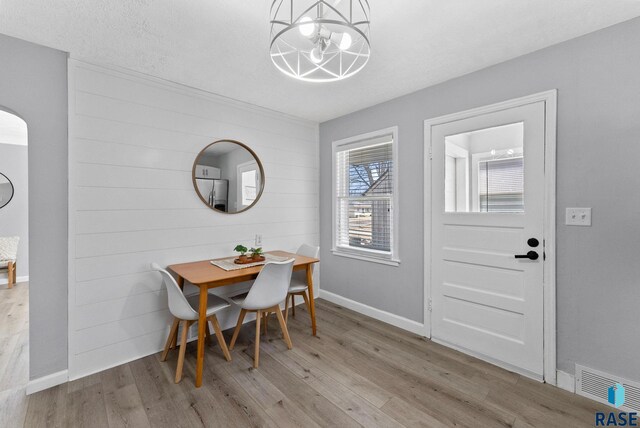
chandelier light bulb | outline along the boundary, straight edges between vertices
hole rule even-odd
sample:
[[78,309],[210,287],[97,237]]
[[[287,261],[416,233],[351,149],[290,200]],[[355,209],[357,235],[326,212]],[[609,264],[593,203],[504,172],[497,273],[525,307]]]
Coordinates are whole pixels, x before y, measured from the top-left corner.
[[316,27],[315,23],[313,21],[310,17],[306,16],[302,17],[299,22],[304,23],[299,26],[299,30],[300,34],[306,37],[308,37],[312,36],[315,31]]
[[328,39],[334,44],[342,51],[347,50],[352,46],[352,38],[350,34],[346,32],[342,33],[331,32],[327,31],[322,27],[318,35]]
[[312,49],[310,53],[310,58],[313,63],[318,64],[322,62],[324,54],[320,45],[318,45]]
[[352,38],[350,34],[346,32],[344,34],[343,32],[339,45],[339,49],[344,51],[345,50],[349,49],[352,45]]

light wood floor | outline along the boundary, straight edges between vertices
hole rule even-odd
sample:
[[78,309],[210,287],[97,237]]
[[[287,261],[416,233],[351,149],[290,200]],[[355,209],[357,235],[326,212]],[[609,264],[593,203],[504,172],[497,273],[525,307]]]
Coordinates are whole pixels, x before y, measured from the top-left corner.
[[185,364],[185,379],[176,386],[173,381],[177,352],[172,352],[167,363],[161,363],[157,354],[27,397],[18,379],[27,380],[23,360],[26,354],[26,320],[16,321],[17,316],[26,316],[18,300],[26,298],[29,288],[17,286],[12,297],[0,301],[3,316],[9,311],[11,321],[1,327],[3,347],[0,351],[0,365],[4,369],[0,384],[0,426],[59,427],[77,426],[92,427],[197,427],[292,426],[313,427],[390,426],[549,427],[594,426],[594,411],[609,409],[599,404],[547,385],[537,383],[322,300],[317,300],[318,337],[311,337],[307,313],[299,305],[295,319],[288,318],[294,349],[289,352],[279,336],[275,317],[271,318],[269,335],[263,343],[259,370],[252,369],[253,322],[244,327],[230,363],[224,361],[215,342],[207,350],[203,388],[194,388],[195,343],[190,345]]
[[28,401],[25,395],[25,390],[28,379],[28,331],[29,327],[28,320],[28,302],[29,290],[28,283],[19,283],[9,290],[6,285],[0,285],[0,427],[20,427],[26,415]]

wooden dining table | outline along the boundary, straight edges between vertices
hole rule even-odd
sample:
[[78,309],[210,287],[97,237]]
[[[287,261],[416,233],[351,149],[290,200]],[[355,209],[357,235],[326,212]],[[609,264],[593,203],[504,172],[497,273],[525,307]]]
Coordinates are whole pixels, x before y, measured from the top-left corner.
[[[197,354],[196,376],[195,387],[201,387],[202,381],[204,358],[204,341],[207,329],[207,323],[206,314],[209,289],[254,280],[262,269],[263,265],[228,271],[212,264],[210,259],[194,262],[176,264],[168,266],[168,270],[176,275],[177,283],[182,289],[185,281],[199,287],[199,312]],[[299,255],[283,251],[270,251],[265,254],[295,259],[293,269],[295,271],[305,270],[309,293],[310,314],[312,322],[312,334],[316,336],[316,324],[312,272],[312,265],[320,261],[318,259]],[[230,259],[228,257],[214,260]]]

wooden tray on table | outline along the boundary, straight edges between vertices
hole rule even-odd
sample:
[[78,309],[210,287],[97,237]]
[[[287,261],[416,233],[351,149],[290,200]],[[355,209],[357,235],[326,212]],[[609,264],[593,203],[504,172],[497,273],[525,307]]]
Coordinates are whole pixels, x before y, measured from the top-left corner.
[[264,261],[267,259],[263,256],[259,256],[261,257],[257,259],[251,258],[247,258],[246,261],[241,261],[239,258],[235,259],[234,258],[234,263],[239,265],[255,263]]

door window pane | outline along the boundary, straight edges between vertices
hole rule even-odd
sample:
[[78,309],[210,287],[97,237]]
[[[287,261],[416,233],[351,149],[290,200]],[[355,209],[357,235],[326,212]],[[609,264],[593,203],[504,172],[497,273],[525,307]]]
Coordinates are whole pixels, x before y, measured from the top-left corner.
[[506,212],[517,213],[524,212],[524,155],[523,151],[524,133],[524,124],[520,122],[501,126],[477,130],[445,137],[445,166],[444,195],[446,212]]
[[255,170],[248,171],[242,172],[241,177],[242,201],[242,205],[245,206],[251,205],[255,201],[257,194],[257,171]]

